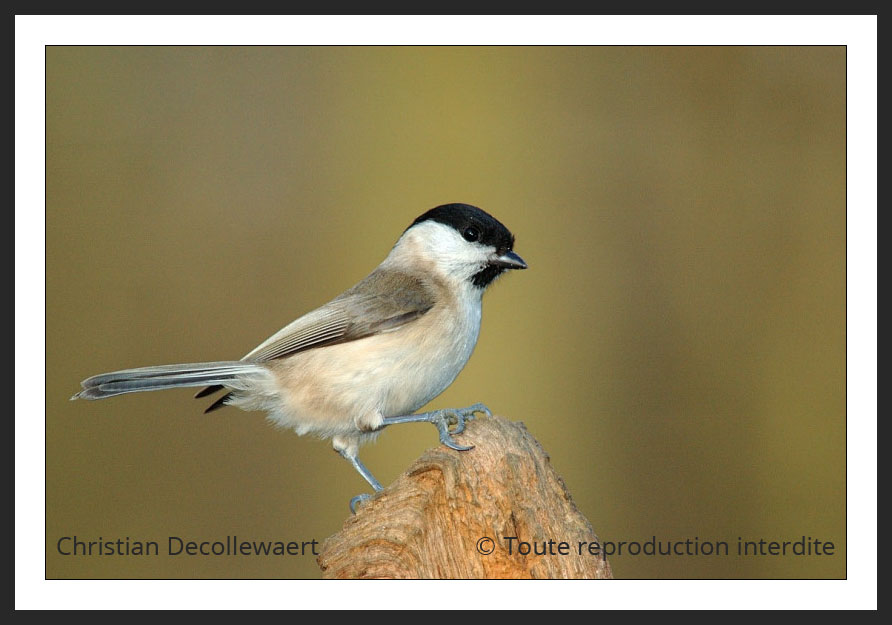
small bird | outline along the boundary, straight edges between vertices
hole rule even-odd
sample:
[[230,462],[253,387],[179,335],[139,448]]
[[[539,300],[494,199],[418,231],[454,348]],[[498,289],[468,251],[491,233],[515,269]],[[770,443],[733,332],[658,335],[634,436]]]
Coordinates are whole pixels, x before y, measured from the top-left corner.
[[[196,397],[227,391],[204,412],[230,405],[246,410],[266,411],[272,424],[331,440],[334,448],[364,477],[376,492],[384,488],[359,459],[359,446],[375,439],[385,426],[413,422],[429,422],[437,426],[441,442],[455,450],[469,450],[452,439],[476,413],[491,414],[484,404],[415,414],[417,410],[439,395],[454,381],[469,359],[479,337],[483,291],[507,270],[528,268],[523,259],[513,251],[514,237],[504,225],[483,210],[467,204],[454,203],[439,206],[422,214],[405,230],[383,262],[364,279],[328,303],[296,319],[239,360],[153,366],[101,374],[86,379],[72,399],[102,399],[126,393],[185,387],[206,386]],[[350,500],[351,510],[370,497],[365,493]]]

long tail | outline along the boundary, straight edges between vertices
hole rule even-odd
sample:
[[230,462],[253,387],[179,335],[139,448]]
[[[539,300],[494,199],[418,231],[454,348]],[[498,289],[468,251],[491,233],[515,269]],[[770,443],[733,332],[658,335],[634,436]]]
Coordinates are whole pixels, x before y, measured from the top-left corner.
[[261,377],[269,374],[263,366],[241,361],[214,362],[166,365],[124,370],[97,375],[84,380],[80,385],[84,388],[70,399],[102,399],[126,393],[160,390],[181,387],[220,385],[232,388],[242,388],[244,378]]

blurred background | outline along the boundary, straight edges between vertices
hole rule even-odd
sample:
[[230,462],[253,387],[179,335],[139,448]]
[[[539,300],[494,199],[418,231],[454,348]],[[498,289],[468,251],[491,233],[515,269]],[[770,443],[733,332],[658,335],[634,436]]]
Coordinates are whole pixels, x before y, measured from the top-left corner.
[[[229,408],[206,415],[190,389],[123,396],[100,402],[68,402],[81,380],[96,373],[144,365],[239,358],[274,331],[354,284],[382,260],[403,229],[423,211],[446,202],[474,203],[503,221],[517,236],[516,250],[531,268],[502,278],[486,295],[481,338],[465,371],[430,407],[464,406],[479,401],[526,426],[547,450],[579,508],[604,541],[678,540],[797,540],[804,536],[835,542],[836,555],[817,557],[613,557],[616,578],[816,578],[845,576],[845,61],[845,47],[48,47],[46,51],[46,576],[66,577],[320,577],[314,557],[62,557],[55,550],[58,537],[165,541],[171,535],[193,540],[323,540],[342,527],[351,497],[369,488],[327,443],[274,429],[260,415]],[[361,457],[386,485],[438,440],[433,427],[417,424],[389,428]]]

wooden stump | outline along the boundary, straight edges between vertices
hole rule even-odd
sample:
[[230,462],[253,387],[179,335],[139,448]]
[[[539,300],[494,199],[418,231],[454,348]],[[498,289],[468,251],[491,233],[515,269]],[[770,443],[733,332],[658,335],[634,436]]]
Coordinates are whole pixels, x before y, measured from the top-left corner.
[[[342,530],[324,541],[318,561],[325,578],[611,578],[611,571],[606,559],[589,553],[588,544],[599,541],[590,524],[576,508],[563,482],[552,467],[548,455],[522,424],[495,417],[473,419],[457,440],[475,448],[461,453],[442,445],[426,452],[389,487],[359,507],[358,513],[346,520]],[[530,547],[527,553],[522,553],[521,540]]]

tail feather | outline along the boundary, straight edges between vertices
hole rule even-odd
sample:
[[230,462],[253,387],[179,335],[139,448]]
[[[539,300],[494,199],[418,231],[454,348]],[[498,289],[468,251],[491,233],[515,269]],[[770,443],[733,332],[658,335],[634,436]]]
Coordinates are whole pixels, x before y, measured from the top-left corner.
[[214,386],[209,386],[195,394],[194,398],[201,398],[215,393],[225,388],[221,385],[212,385]]
[[206,409],[204,411],[205,415],[209,413],[225,406],[232,395],[232,392],[229,392],[219,398]]
[[267,372],[261,365],[240,361],[226,361],[222,362],[196,363],[155,366],[124,370],[92,376],[81,383],[83,389],[70,399],[101,399],[127,393],[160,390],[172,388],[217,385],[239,388],[238,381],[247,377],[263,375]]

